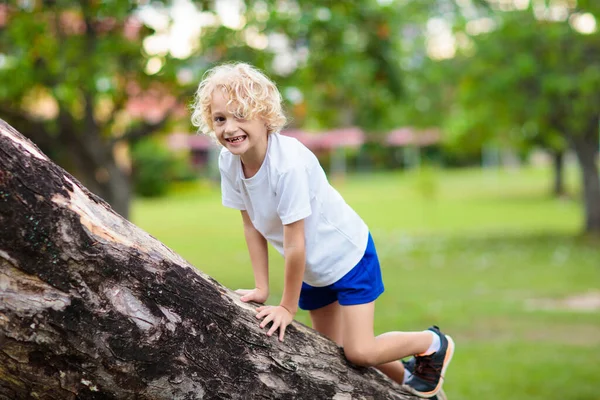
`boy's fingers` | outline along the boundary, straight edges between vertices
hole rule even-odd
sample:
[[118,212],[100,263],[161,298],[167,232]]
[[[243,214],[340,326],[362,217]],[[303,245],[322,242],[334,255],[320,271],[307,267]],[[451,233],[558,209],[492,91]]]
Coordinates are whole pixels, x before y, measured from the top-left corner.
[[246,289],[239,289],[235,291],[235,293],[241,296],[240,299],[242,302],[247,302],[252,300],[254,296],[253,295],[253,291]]
[[256,316],[256,318],[260,319],[267,315],[269,310],[272,307],[270,306],[262,306],[257,308],[258,313]]
[[262,322],[259,324],[260,328],[265,328],[269,323],[273,322],[266,334],[270,337],[279,328],[279,340],[283,342],[285,335],[285,331],[288,324],[285,319],[281,316],[277,315],[277,307],[269,306],[261,306],[256,308],[257,313],[256,316],[257,319],[262,319]]
[[277,329],[280,325],[280,321],[277,319],[278,320],[274,320],[272,325],[268,332],[267,333],[268,336],[271,336]]
[[246,302],[250,301],[254,299],[252,294],[251,293],[243,295],[240,299],[242,300],[240,301]]
[[286,326],[287,325],[283,324],[280,326],[280,330],[279,339],[282,343],[284,340],[285,333],[286,327]]
[[268,314],[263,320],[260,325],[261,328],[264,328],[268,323],[272,321],[274,317],[273,314]]

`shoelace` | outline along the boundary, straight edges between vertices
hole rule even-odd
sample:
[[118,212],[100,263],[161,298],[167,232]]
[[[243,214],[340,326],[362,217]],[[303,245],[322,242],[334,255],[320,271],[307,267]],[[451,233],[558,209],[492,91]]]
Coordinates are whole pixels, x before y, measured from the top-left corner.
[[424,380],[435,383],[440,379],[442,367],[434,365],[432,356],[423,356],[417,358],[413,374]]

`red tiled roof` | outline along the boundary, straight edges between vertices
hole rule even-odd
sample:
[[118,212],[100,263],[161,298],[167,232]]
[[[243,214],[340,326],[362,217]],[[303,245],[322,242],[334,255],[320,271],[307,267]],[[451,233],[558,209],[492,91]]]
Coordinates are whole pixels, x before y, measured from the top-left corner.
[[285,130],[280,133],[286,136],[292,137],[298,140],[307,147],[311,149],[317,147],[318,138],[316,135],[300,130]]
[[281,133],[284,135],[294,137],[301,142],[311,150],[329,150],[344,147],[360,147],[365,141],[365,136],[363,132],[360,128],[352,127],[347,128],[342,128],[320,133],[310,133],[300,130],[286,130]]
[[8,5],[4,4],[0,4],[0,27],[2,27],[7,24],[8,18]]
[[410,127],[405,127],[394,130],[387,135],[385,142],[387,145],[394,146],[399,146],[414,145],[422,147],[431,145],[440,142],[441,136],[439,129],[435,128],[420,130]]
[[213,146],[216,146],[216,142],[211,138],[205,135],[199,134],[190,134],[182,132],[170,134],[167,138],[167,143],[170,149],[175,150],[185,150],[189,149],[194,150],[207,150]]
[[353,148],[360,147],[365,141],[365,135],[361,129],[354,127],[347,128],[342,128],[329,131],[321,134],[319,143],[320,147],[326,149],[333,149],[343,147],[348,147]]
[[169,89],[156,84],[147,89],[140,88],[136,82],[129,82],[126,89],[129,96],[125,108],[130,117],[142,119],[149,122],[159,122],[169,112],[173,111],[173,116],[180,117],[187,115],[187,110],[185,105],[179,101],[176,97],[169,93]]

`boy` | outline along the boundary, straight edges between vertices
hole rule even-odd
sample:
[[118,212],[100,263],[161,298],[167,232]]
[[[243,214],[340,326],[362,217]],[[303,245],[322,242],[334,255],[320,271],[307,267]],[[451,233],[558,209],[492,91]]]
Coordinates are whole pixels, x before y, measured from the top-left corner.
[[[261,329],[271,325],[266,334],[270,336],[279,329],[279,340],[283,341],[286,328],[292,321],[299,307],[309,311],[313,328],[341,345],[349,362],[362,366],[374,366],[418,396],[432,398],[440,391],[445,371],[453,355],[454,343],[435,326],[421,332],[390,332],[374,337],[374,301],[384,290],[379,263],[372,238],[366,225],[328,182],[325,174],[314,154],[296,140],[278,133],[286,121],[281,105],[281,96],[275,85],[258,70],[244,63],[217,66],[206,74],[197,91],[193,108],[192,122],[203,133],[213,135],[223,147],[219,159],[223,205],[241,211],[245,237],[255,278],[255,289],[239,291],[242,301],[264,303],[269,295],[267,241],[285,257],[285,279],[282,300],[278,306],[262,306],[256,309]],[[415,354],[413,374],[407,373],[399,359]]]

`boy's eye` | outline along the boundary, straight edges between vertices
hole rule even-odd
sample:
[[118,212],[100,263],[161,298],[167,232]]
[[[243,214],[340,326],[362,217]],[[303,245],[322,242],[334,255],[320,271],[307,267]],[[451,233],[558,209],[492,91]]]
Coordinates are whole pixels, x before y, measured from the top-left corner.
[[220,116],[216,116],[215,118],[214,116],[214,121],[217,122],[223,122],[225,120],[224,117]]

